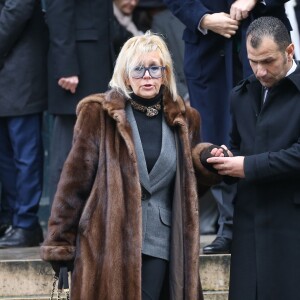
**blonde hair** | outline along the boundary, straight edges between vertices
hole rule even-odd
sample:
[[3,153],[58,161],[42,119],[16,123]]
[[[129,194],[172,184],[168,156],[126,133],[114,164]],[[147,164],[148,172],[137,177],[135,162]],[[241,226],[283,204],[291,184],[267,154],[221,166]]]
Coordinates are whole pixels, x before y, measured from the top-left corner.
[[143,35],[133,37],[126,41],[122,48],[116,61],[116,62],[112,78],[109,84],[110,88],[114,88],[123,93],[126,97],[130,98],[132,91],[126,82],[129,77],[129,71],[134,67],[142,64],[144,55],[150,52],[157,51],[159,52],[162,64],[165,68],[163,79],[163,84],[170,93],[174,101],[176,100],[178,94],[176,85],[172,59],[166,44],[162,37],[149,31],[148,31]]

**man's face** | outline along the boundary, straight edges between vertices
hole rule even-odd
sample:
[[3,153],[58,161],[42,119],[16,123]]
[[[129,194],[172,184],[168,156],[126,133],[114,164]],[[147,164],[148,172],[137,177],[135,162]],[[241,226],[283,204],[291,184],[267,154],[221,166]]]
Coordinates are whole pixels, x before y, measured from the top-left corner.
[[126,15],[130,15],[134,12],[133,11],[137,5],[138,4],[138,0],[116,0],[114,1],[117,6],[122,13]]
[[279,50],[277,45],[272,38],[268,37],[263,37],[261,44],[256,48],[252,47],[249,41],[251,37],[247,37],[247,50],[249,62],[252,69],[255,75],[262,85],[268,88],[273,86],[286,76],[287,72],[291,68],[294,50],[294,45],[290,44],[285,50],[284,52]]

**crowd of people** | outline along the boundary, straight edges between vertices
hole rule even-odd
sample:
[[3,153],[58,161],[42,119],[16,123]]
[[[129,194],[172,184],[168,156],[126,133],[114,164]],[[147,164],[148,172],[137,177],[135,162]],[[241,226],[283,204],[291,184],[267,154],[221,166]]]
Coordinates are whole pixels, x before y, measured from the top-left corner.
[[[56,275],[65,266],[72,274],[71,299],[153,299],[203,299],[199,271],[200,231],[206,233],[201,226],[201,202],[210,194],[217,203],[219,209],[206,217],[219,224],[215,240],[203,249],[204,254],[231,253],[229,300],[273,300],[296,299],[300,269],[298,232],[300,216],[300,158],[300,71],[296,59],[299,46],[294,43],[292,32],[299,17],[300,3],[293,0],[293,21],[286,13],[286,1],[234,0],[221,1],[151,0],[92,0],[88,1],[34,0],[1,0],[0,8],[0,248],[41,246],[41,258],[51,263]],[[38,217],[39,204],[43,190],[43,114],[46,110],[52,118],[49,175],[49,195],[51,211],[45,241]]]

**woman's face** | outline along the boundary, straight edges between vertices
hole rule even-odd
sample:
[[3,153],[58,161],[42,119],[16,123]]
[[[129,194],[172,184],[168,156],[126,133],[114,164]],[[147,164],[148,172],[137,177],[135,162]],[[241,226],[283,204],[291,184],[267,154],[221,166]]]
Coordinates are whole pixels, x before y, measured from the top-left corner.
[[[129,86],[130,85],[134,93],[139,96],[146,99],[150,99],[154,97],[158,94],[164,79],[164,68],[154,68],[157,67],[163,67],[162,64],[159,53],[158,51],[154,51],[146,54],[142,62],[139,66],[134,66],[133,70],[129,70],[129,77],[126,82]],[[149,70],[146,70],[144,74],[141,74],[144,72],[140,72],[142,78],[135,78],[140,76],[136,76],[134,70],[137,69],[142,71],[144,66],[145,68],[154,67],[151,71],[152,75],[150,75]]]
[[116,5],[123,14],[127,15],[131,15],[133,11],[137,5],[138,4],[138,0],[116,0],[114,1]]

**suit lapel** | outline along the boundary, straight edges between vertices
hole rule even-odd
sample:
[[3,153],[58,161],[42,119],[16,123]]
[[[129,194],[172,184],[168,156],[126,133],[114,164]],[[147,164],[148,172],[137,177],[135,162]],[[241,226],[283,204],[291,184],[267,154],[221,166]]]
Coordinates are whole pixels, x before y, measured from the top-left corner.
[[247,84],[247,86],[251,100],[251,105],[254,110],[256,115],[258,115],[259,114],[261,110],[262,98],[263,97],[262,92],[262,87],[259,81],[252,78],[248,81],[250,81],[250,84]]
[[162,179],[167,177],[171,173],[171,171],[175,165],[176,157],[176,148],[175,143],[174,134],[170,128],[166,123],[164,118],[162,118],[162,148],[159,156],[155,164],[150,173],[150,180],[152,189],[155,189],[155,185],[157,185]]
[[151,193],[151,187],[149,175],[146,164],[146,162],[142,145],[138,129],[133,113],[131,105],[127,105],[126,108],[126,113],[127,117],[132,129],[133,137],[136,151],[138,166],[140,178],[140,181],[144,188],[150,193]]

